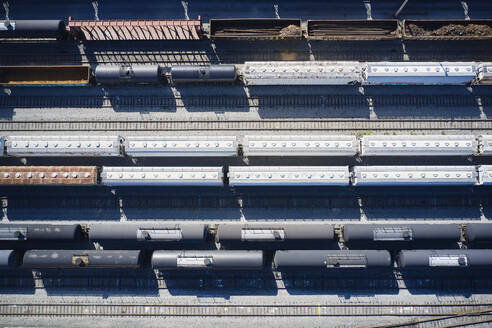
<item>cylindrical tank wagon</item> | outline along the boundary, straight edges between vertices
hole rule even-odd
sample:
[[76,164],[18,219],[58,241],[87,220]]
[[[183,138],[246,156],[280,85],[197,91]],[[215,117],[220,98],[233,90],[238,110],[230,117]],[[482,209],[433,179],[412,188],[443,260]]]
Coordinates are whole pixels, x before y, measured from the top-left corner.
[[488,242],[492,242],[492,224],[488,223],[471,223],[466,225],[465,232],[466,238],[468,242],[473,243]]
[[345,224],[343,227],[343,238],[346,243],[354,242],[361,243],[374,243],[397,242],[417,242],[421,241],[444,242],[456,242],[460,241],[461,235],[461,230],[459,225],[455,224]]
[[27,268],[116,268],[137,268],[141,266],[142,256],[142,251],[126,250],[27,250],[24,255],[22,267]]
[[234,82],[236,79],[236,70],[235,65],[210,65],[206,66],[186,65],[181,65],[177,66],[171,66],[171,78],[173,83],[205,82]]
[[166,270],[254,270],[262,270],[264,264],[263,251],[237,250],[181,250],[175,251],[161,250],[153,252],[151,261],[153,269]]
[[12,250],[0,250],[0,268],[9,268],[14,267],[18,265],[18,254],[16,251]]
[[204,242],[207,234],[207,227],[203,224],[173,224],[149,222],[151,223],[124,224],[104,223],[89,224],[89,240],[95,242],[103,242],[107,241],[111,242],[122,241],[132,243],[143,244],[163,242],[172,243],[191,243]]
[[101,84],[161,84],[161,70],[159,65],[97,65],[94,72],[96,83]]
[[390,267],[392,263],[390,252],[383,250],[288,250],[286,251],[276,251],[274,258],[274,267],[280,270],[301,269],[326,269],[349,268],[367,268]]
[[24,224],[11,223],[7,224],[0,224],[0,241],[42,241],[46,240],[55,241],[79,241],[83,239],[83,234],[81,225],[77,224]]
[[276,223],[272,224],[233,224],[220,224],[217,229],[215,240],[224,246],[231,247],[266,247],[279,249],[289,246],[298,246],[315,245],[320,248],[323,244],[327,245],[331,242],[335,241],[334,225],[324,224],[280,224]]
[[399,267],[403,269],[410,268],[420,268],[424,267],[433,268],[468,268],[477,267],[492,266],[492,250],[488,249],[470,249],[466,250],[458,249],[452,249],[448,250],[402,250],[398,255],[397,262]]
[[53,38],[62,39],[67,36],[67,32],[65,22],[62,20],[0,20],[0,38]]

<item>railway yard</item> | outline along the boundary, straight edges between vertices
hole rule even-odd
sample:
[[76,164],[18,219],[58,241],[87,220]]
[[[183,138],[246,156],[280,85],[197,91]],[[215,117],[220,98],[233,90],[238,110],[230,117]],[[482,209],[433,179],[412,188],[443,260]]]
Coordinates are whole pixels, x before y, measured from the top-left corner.
[[492,2],[456,0],[240,1],[64,1],[4,0],[0,31],[0,327],[115,327],[211,326],[306,327],[490,327],[492,320]]

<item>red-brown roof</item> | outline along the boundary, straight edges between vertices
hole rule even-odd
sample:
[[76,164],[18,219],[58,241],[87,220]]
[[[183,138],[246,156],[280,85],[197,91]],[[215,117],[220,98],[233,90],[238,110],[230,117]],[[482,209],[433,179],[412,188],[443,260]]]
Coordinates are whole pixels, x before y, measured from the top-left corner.
[[75,37],[82,40],[199,40],[201,37],[201,20],[123,20],[73,20],[70,16],[68,26],[71,34]]

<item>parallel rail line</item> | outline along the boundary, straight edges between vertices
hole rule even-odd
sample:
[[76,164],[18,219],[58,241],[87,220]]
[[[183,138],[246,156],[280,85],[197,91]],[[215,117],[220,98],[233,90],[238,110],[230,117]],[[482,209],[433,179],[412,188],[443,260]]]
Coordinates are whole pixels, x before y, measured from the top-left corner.
[[491,278],[423,278],[419,279],[415,278],[360,278],[346,279],[330,277],[304,278],[283,278],[263,276],[251,277],[166,277],[140,277],[118,276],[109,277],[53,276],[20,277],[7,275],[0,278],[0,289],[84,289],[99,290],[103,289],[126,290],[138,289],[147,291],[173,289],[203,290],[212,288],[217,289],[283,290],[320,290],[340,292],[346,290],[372,291],[374,293],[409,289],[414,290],[464,291],[473,292],[492,288],[492,282]]
[[448,130],[487,130],[492,129],[492,119],[406,119],[402,120],[388,119],[285,119],[266,120],[195,120],[184,121],[162,120],[127,120],[123,121],[107,120],[90,121],[86,120],[74,121],[0,121],[0,130],[5,132],[12,131],[16,132],[25,131],[110,131],[269,131],[344,131],[348,132],[373,131],[391,131]]
[[487,315],[492,311],[492,304],[401,304],[382,305],[348,304],[339,305],[327,304],[231,304],[224,303],[218,304],[159,304],[145,303],[121,304],[113,303],[109,304],[99,303],[71,303],[35,302],[27,303],[0,304],[0,316],[119,316],[132,317],[136,316],[145,317],[165,316],[236,317],[271,317],[286,316],[319,317],[348,316],[355,317],[381,316],[402,317],[417,316],[421,317],[446,316],[457,316],[465,312],[481,313]]
[[[292,51],[288,49],[286,51],[276,50],[271,51],[265,50],[259,50],[255,48],[255,52],[240,51],[220,50],[217,54],[204,50],[172,51],[138,50],[134,51],[104,51],[69,54],[57,52],[34,54],[26,54],[17,52],[6,54],[0,54],[0,64],[4,65],[37,64],[60,64],[81,65],[104,64],[132,64],[155,63],[163,65],[182,64],[193,64],[202,65],[219,63],[238,64],[248,61],[272,61],[291,60],[306,61],[310,60],[310,52],[303,50]],[[333,47],[329,50],[315,49],[314,54],[317,60],[365,60],[369,61],[386,60],[399,61],[404,60],[405,53],[394,48],[381,50],[373,50],[366,47],[363,52],[359,49],[337,47]],[[466,53],[451,49],[415,51],[410,54],[412,60],[430,61],[447,60],[461,61],[490,60],[490,53],[488,49],[478,50],[471,48]]]
[[492,322],[491,314],[489,310],[482,311],[478,311],[462,312],[447,316],[428,317],[412,318],[411,320],[398,323],[370,326],[372,328],[382,328],[419,327],[438,327],[443,328],[460,327],[471,326],[479,324]]
[[294,107],[311,108],[325,107],[342,109],[348,106],[353,107],[368,108],[369,103],[376,108],[380,106],[429,107],[477,107],[479,102],[482,106],[492,105],[492,96],[433,95],[415,95],[376,95],[372,96],[352,95],[276,95],[254,96],[196,96],[178,97],[151,95],[147,96],[128,96],[122,95],[108,96],[0,96],[0,108],[61,108],[65,107],[86,108],[102,108],[113,107],[174,109],[178,107],[187,107],[204,109],[213,108],[229,109],[254,107],[259,108],[290,108]]

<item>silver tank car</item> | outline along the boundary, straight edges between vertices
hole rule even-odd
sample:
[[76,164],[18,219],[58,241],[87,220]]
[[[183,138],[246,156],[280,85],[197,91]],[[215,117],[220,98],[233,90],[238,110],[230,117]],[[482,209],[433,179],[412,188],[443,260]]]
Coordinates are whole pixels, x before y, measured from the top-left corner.
[[13,267],[17,266],[17,253],[13,250],[0,250],[0,268]]
[[63,38],[67,33],[66,27],[64,21],[60,20],[2,20],[0,23],[0,38]]
[[134,223],[123,224],[119,223],[115,224],[111,223],[91,224],[89,230],[89,238],[91,241],[118,240],[124,240],[136,242],[204,242],[206,235],[206,226],[202,224],[180,224],[158,223],[152,222],[150,223],[142,223],[132,224]]
[[23,260],[23,267],[28,268],[115,268],[139,268],[141,261],[141,251],[117,250],[31,250],[25,252]]
[[286,241],[305,242],[310,242],[314,241],[319,242],[334,240],[334,226],[327,224],[276,224],[222,224],[218,226],[216,237],[216,242],[240,242],[244,243],[267,242],[282,242]]
[[401,268],[426,267],[433,268],[442,268],[459,267],[464,268],[486,266],[492,266],[492,250],[488,249],[477,249],[469,250],[452,249],[448,250],[402,250],[398,255],[398,266]]
[[81,226],[77,224],[65,225],[61,224],[57,225],[45,224],[20,224],[11,223],[7,224],[0,224],[0,241],[13,241],[36,240],[42,240],[59,241],[63,240],[70,241],[81,240],[83,235]]
[[456,224],[370,224],[345,224],[343,230],[344,242],[358,242],[363,241],[374,242],[421,241],[459,241],[461,236],[460,227]]
[[471,242],[492,242],[492,224],[490,223],[472,223],[466,225],[466,230],[465,234],[468,241]]
[[160,84],[160,69],[158,65],[97,65],[95,69],[95,76],[97,84],[125,84],[127,83],[132,84]]
[[280,270],[285,269],[301,269],[305,268],[320,269],[353,268],[389,267],[391,264],[391,256],[389,252],[384,250],[290,250],[286,251],[276,251],[274,258],[274,264],[276,268]]
[[200,270],[261,270],[263,267],[263,251],[229,250],[192,250],[184,251],[185,250],[174,251],[162,250],[153,252],[152,259],[152,266],[154,269],[167,270],[183,269]]
[[234,82],[236,78],[236,70],[234,65],[215,65],[203,66],[185,65],[180,66],[172,66],[171,71],[171,76],[172,82],[176,83],[197,82]]

